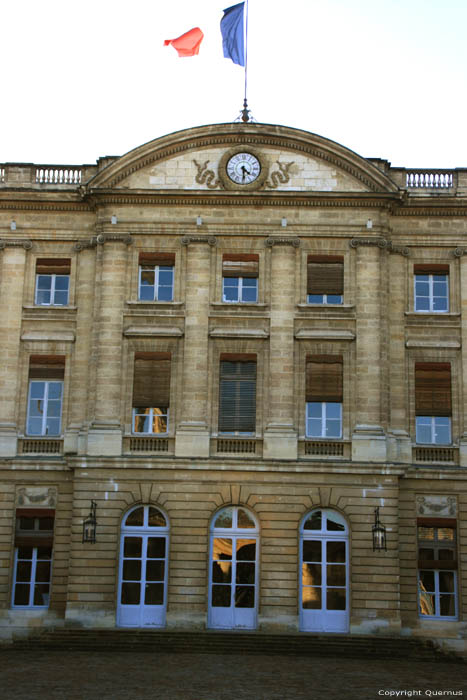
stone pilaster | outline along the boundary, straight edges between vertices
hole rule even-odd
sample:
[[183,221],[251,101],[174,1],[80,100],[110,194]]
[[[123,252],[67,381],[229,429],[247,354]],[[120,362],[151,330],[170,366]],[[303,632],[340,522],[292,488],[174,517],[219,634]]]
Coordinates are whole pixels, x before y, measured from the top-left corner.
[[97,368],[96,372],[94,417],[88,435],[88,455],[121,455],[122,449],[121,403],[122,379],[122,347],[123,309],[127,260],[127,247],[131,240],[129,236],[113,236],[99,235],[96,240],[98,244],[103,246],[100,262],[101,267],[100,284],[100,304],[97,315]]
[[462,400],[460,404],[461,412],[459,417],[460,447],[460,466],[467,466],[467,254],[466,256],[467,249],[460,248],[455,250],[455,256],[460,258],[460,287],[461,307],[462,361],[462,385],[463,387]]
[[86,450],[86,441],[89,392],[89,369],[92,351],[92,336],[94,297],[96,266],[96,254],[95,245],[78,243],[75,248],[79,253],[78,257],[76,291],[77,307],[76,330],[76,340],[72,362],[72,367],[69,394],[69,422],[65,432],[64,441],[64,451],[69,454],[78,453],[83,454]]
[[412,459],[411,441],[409,432],[408,399],[405,366],[406,351],[405,346],[405,333],[406,289],[407,281],[406,276],[407,264],[405,258],[408,254],[408,249],[402,248],[393,251],[399,254],[390,254],[388,262],[389,267],[388,330],[388,353],[389,391],[388,460],[394,462],[411,463]]
[[376,238],[353,239],[350,246],[356,248],[357,259],[356,266],[356,383],[356,417],[352,441],[352,457],[353,461],[378,462],[386,461],[386,438],[381,423],[381,312],[381,250],[387,246],[387,240]]
[[183,380],[183,395],[181,417],[176,433],[175,452],[176,456],[201,457],[209,457],[209,434],[207,417],[208,405],[208,331],[211,247],[216,244],[216,238],[205,236],[187,236],[182,239],[182,245],[187,246],[185,285],[186,305]]
[[263,442],[263,456],[267,459],[297,459],[297,433],[294,427],[294,321],[295,299],[296,251],[301,242],[296,238],[278,238],[270,237],[265,243],[271,247],[271,297],[270,330],[269,390],[268,413]]
[[26,250],[32,246],[30,242],[1,241],[0,246],[3,250],[1,254],[0,301],[1,314],[0,333],[0,345],[2,353],[2,359],[0,365],[0,390],[2,399],[0,413],[0,456],[15,456],[17,451],[17,417],[19,374],[19,360],[22,317],[23,289],[25,274]]

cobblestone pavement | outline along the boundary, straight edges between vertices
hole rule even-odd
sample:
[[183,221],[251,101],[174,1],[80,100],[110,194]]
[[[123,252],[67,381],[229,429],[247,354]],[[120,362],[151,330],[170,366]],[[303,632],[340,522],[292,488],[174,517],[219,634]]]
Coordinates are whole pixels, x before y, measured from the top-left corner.
[[[43,651],[37,653],[11,650],[0,651],[0,697],[5,700],[181,700],[375,700],[379,698],[412,697],[467,697],[467,664],[414,662],[391,660],[381,661],[308,657],[175,654],[100,653]],[[405,691],[403,695],[395,695],[389,691]]]

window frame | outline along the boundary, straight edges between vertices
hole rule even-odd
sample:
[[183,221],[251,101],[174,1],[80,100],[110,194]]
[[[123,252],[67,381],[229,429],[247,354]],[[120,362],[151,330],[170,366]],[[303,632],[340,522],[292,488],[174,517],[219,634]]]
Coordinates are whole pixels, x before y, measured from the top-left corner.
[[[417,415],[415,418],[415,437],[417,445],[452,445],[452,416],[427,416]],[[441,442],[436,440],[436,421],[440,419],[449,421],[449,442]],[[419,430],[421,430],[423,426],[419,426],[419,420],[425,419],[429,418],[431,422],[430,427],[431,441],[427,442],[423,442],[419,441]]]
[[[162,265],[154,263],[140,261],[138,265],[138,301],[143,302],[155,302],[168,303],[173,302],[174,298],[175,264],[166,265]],[[141,281],[141,275],[144,267],[146,270],[150,269],[154,271],[154,285],[146,285],[149,286],[153,286],[154,290],[154,294],[152,299],[143,299],[141,296],[141,290],[142,286]],[[171,298],[162,300],[159,299],[160,291],[161,286],[166,289],[170,285],[161,285],[158,279],[162,267],[164,272],[170,270],[172,275],[171,286]]]
[[[336,306],[343,305],[343,295],[329,294],[307,294],[307,304],[310,305],[316,304],[317,305],[325,305]],[[311,301],[310,298],[311,296],[315,297],[320,296],[322,297],[322,301]],[[333,301],[328,301],[328,297],[339,297],[340,300],[335,302]]]
[[[169,434],[169,414],[170,410],[169,406],[165,407],[138,407],[132,406],[132,434],[138,436],[150,436],[148,435],[156,436],[161,435],[165,436]],[[154,418],[165,418],[167,428],[165,432],[152,430],[144,431],[135,431],[135,419],[139,416],[145,416],[149,417],[149,425],[153,427],[153,422]],[[148,414],[137,413],[138,408],[151,412]],[[165,409],[165,413],[154,413],[154,411]]]
[[[414,285],[413,289],[414,297],[414,312],[419,313],[434,313],[436,314],[449,313],[450,309],[450,296],[449,273],[434,273],[419,271],[414,271]],[[437,280],[433,279],[437,277],[444,277],[446,285],[446,295],[442,297],[433,294],[433,288],[434,284]],[[429,286],[429,292],[428,297],[419,295],[417,297],[417,282],[428,282]],[[446,298],[447,304],[447,309],[433,309],[434,302],[437,298],[442,299]],[[429,302],[429,309],[421,309],[417,308],[417,299],[428,298]],[[417,280],[417,277],[428,277],[428,280]]]
[[[36,273],[34,302],[36,306],[53,306],[64,307],[69,306],[70,294],[70,274],[46,273]],[[38,284],[41,277],[51,278],[50,297],[50,302],[42,302],[38,301],[38,296],[40,292],[48,291],[50,290],[40,290]],[[56,292],[64,292],[65,290],[56,289],[56,284],[57,278],[66,278],[68,282],[66,293],[66,301],[64,304],[56,302],[55,297]]]
[[[229,304],[236,303],[250,304],[254,304],[258,303],[258,277],[241,277],[243,276],[234,277],[222,276],[222,301]],[[248,280],[253,279],[255,280],[255,288],[256,296],[255,300],[245,300],[241,297],[243,297],[244,280]],[[237,293],[237,299],[233,300],[225,298],[225,280],[238,280]],[[254,285],[252,285],[247,288],[252,289]]]
[[[62,433],[62,424],[64,384],[64,380],[58,379],[28,379],[28,396],[26,422],[26,435],[32,437],[60,437]],[[46,411],[46,405],[48,408],[49,398],[49,389],[51,383],[60,384],[61,388],[60,399],[60,412],[58,417],[59,421],[59,428],[58,432],[52,434],[47,432],[48,409]],[[44,401],[44,408],[42,418],[42,425],[40,433],[31,433],[29,430],[29,422],[30,418],[37,418],[37,416],[30,416],[31,406],[31,401]],[[43,383],[45,387],[44,395],[42,399],[35,398],[31,398],[32,384]],[[56,397],[49,400],[56,400]],[[56,418],[58,416],[50,416]]]
[[[417,518],[417,594],[418,616],[422,619],[445,621],[453,621],[458,619],[459,613],[457,571],[458,567],[457,542],[457,523],[455,519],[439,519]],[[442,595],[452,596],[454,603],[454,615],[442,615],[440,601]],[[451,573],[453,578],[453,591],[440,591],[440,575],[444,573]],[[422,572],[434,574],[434,591],[429,591],[422,587],[421,576]],[[434,602],[434,615],[423,614],[421,602],[424,596],[429,596],[433,598],[424,603],[430,605]],[[453,554],[452,559],[439,559],[439,549],[451,550]],[[453,530],[453,539],[444,539],[439,537],[439,531],[445,529]],[[420,528],[433,529],[433,538],[424,538],[420,536]],[[433,559],[422,559],[420,555],[421,550],[433,549]]]
[[[316,401],[306,401],[305,426],[305,438],[310,439],[341,440],[343,435],[342,416],[343,413],[342,408],[342,402]],[[339,418],[340,434],[337,436],[330,436],[326,435],[327,427],[327,421],[330,420],[337,421],[337,419],[327,417],[327,409],[328,403],[339,407],[340,414]],[[308,414],[312,404],[321,404],[321,436],[312,435],[309,431],[309,421],[313,420]]]

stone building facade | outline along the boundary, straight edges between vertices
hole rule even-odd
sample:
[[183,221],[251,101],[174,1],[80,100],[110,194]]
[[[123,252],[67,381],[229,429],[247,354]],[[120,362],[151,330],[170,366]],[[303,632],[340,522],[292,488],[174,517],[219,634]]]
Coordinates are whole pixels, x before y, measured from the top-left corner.
[[[54,625],[203,628],[420,635],[465,651],[467,631],[467,383],[467,246],[467,169],[413,172],[379,159],[368,159],[315,134],[273,125],[231,123],[194,128],[159,138],[120,157],[101,158],[95,166],[40,166],[10,163],[0,166],[0,330],[2,398],[0,412],[0,622],[3,638]],[[95,503],[96,542],[83,542],[83,525]],[[386,529],[386,549],[374,550],[375,515]]]

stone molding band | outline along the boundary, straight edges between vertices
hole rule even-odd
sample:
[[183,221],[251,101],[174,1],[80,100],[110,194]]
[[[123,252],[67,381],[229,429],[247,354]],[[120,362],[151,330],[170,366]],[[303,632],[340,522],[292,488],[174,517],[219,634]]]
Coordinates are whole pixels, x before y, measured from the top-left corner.
[[291,245],[296,248],[300,247],[301,242],[299,238],[293,237],[286,238],[282,237],[268,237],[265,242],[266,247],[272,247],[276,245]]
[[214,236],[183,236],[180,241],[182,246],[187,246],[193,243],[206,243],[210,246],[217,246],[217,238]]
[[11,239],[9,240],[0,240],[0,250],[6,249],[4,248],[9,247],[22,247],[26,250],[30,250],[33,246],[32,241],[28,239],[24,240],[18,239]]
[[394,245],[392,241],[379,237],[369,238],[365,238],[354,238],[349,242],[350,247],[355,249],[360,246],[376,246],[389,252],[404,255],[402,256],[408,257],[410,253],[408,247]]

